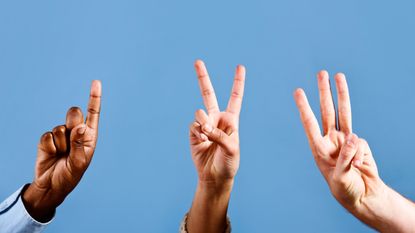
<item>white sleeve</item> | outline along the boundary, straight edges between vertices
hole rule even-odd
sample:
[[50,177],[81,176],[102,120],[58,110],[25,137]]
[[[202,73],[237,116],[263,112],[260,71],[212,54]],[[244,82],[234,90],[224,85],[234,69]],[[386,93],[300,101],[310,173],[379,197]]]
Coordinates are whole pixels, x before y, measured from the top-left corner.
[[30,216],[25,207],[22,200],[21,193],[25,186],[23,186],[13,194],[0,204],[0,232],[5,233],[40,233],[51,223],[53,219],[46,223],[42,223],[37,221]]

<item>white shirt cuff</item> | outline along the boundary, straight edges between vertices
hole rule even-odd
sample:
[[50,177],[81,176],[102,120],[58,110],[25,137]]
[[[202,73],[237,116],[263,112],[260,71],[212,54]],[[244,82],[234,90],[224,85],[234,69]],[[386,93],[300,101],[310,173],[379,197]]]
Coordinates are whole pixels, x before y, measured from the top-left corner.
[[2,233],[40,233],[53,221],[53,217],[48,223],[42,223],[37,221],[30,216],[25,207],[23,203],[21,195],[22,191],[26,186],[23,186],[13,194],[0,204],[0,228]]

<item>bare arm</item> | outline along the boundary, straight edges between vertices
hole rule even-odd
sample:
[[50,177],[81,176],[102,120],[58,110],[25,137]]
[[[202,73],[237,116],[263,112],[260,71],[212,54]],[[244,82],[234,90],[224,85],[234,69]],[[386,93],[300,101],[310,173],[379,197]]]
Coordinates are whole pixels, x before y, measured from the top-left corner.
[[337,74],[335,78],[338,100],[338,111],[335,110],[331,90],[328,73],[322,70],[317,76],[320,96],[320,105],[322,118],[323,134],[321,133],[319,124],[308,102],[306,95],[302,89],[298,89],[294,94],[295,99],[310,146],[317,165],[328,184],[333,195],[339,203],[360,220],[375,229],[382,232],[415,232],[415,205],[384,184],[379,176],[376,164],[369,146],[365,140],[352,133],[352,119],[350,99],[346,79],[343,74]]
[[203,110],[196,111],[195,116],[195,120],[190,127],[190,139],[192,158],[198,173],[198,184],[192,206],[188,215],[187,228],[189,233],[217,233],[225,232],[227,225],[226,219],[228,206],[235,176],[239,167],[240,154],[239,145],[239,115],[241,108],[245,77],[245,69],[242,65],[237,67],[231,96],[226,111],[220,112],[214,91],[205,66],[202,61],[197,61],[195,65],[200,87],[207,113]]

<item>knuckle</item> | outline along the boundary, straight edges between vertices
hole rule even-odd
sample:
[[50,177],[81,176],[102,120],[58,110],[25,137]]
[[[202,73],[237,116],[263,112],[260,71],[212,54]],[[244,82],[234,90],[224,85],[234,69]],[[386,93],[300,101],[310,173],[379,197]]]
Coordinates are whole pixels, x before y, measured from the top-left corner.
[[88,107],[88,112],[91,114],[100,114],[100,109],[98,108],[92,107]]
[[97,95],[93,93],[91,93],[90,96],[91,99],[98,99],[98,100],[102,97],[99,95]]
[[51,139],[52,135],[52,132],[49,132],[49,131],[45,133],[41,136],[41,143],[42,143],[50,139]]
[[209,88],[205,88],[207,89],[203,89],[202,92],[202,96],[207,97],[212,95],[213,94],[213,90]]
[[76,139],[72,141],[72,146],[75,148],[83,148],[83,139],[81,138],[77,139]]
[[236,75],[234,79],[234,82],[244,82],[245,81],[245,77],[242,75]]
[[209,77],[208,76],[207,74],[200,74],[202,75],[198,75],[198,79],[201,80]]
[[240,92],[236,91],[232,91],[231,96],[233,98],[237,99],[241,99],[242,96]]
[[56,149],[54,145],[53,144],[53,136],[52,132],[45,132],[41,137],[40,141],[38,145],[38,149],[42,150],[43,151],[48,153],[55,154],[56,153]]
[[348,93],[349,92],[345,89],[341,88],[338,89],[338,94],[341,95],[347,95]]
[[55,127],[52,131],[52,133],[56,135],[60,135],[65,134],[66,130],[66,127],[62,125]]

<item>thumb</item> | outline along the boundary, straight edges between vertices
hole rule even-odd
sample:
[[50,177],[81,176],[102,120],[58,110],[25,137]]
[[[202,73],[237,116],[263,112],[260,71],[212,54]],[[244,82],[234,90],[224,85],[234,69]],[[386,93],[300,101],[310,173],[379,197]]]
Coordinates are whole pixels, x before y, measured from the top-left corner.
[[202,126],[202,130],[204,134],[208,137],[209,140],[216,143],[225,150],[227,154],[232,154],[232,143],[230,137],[230,136],[220,129],[212,126],[211,124],[207,123]]
[[84,148],[84,136],[87,128],[85,124],[81,124],[71,130],[70,141],[70,149],[69,158],[71,161],[73,166],[78,167],[82,167],[87,162],[86,159]]
[[378,177],[378,173],[375,161],[374,161],[372,153],[368,144],[365,139],[359,139],[359,146],[363,152],[362,153],[363,155],[352,164],[361,171],[363,175],[363,179],[376,178]]
[[350,168],[351,163],[356,154],[358,150],[358,138],[355,134],[351,134],[347,136],[346,141],[342,147],[340,151],[336,166],[336,168],[340,174],[348,171]]

